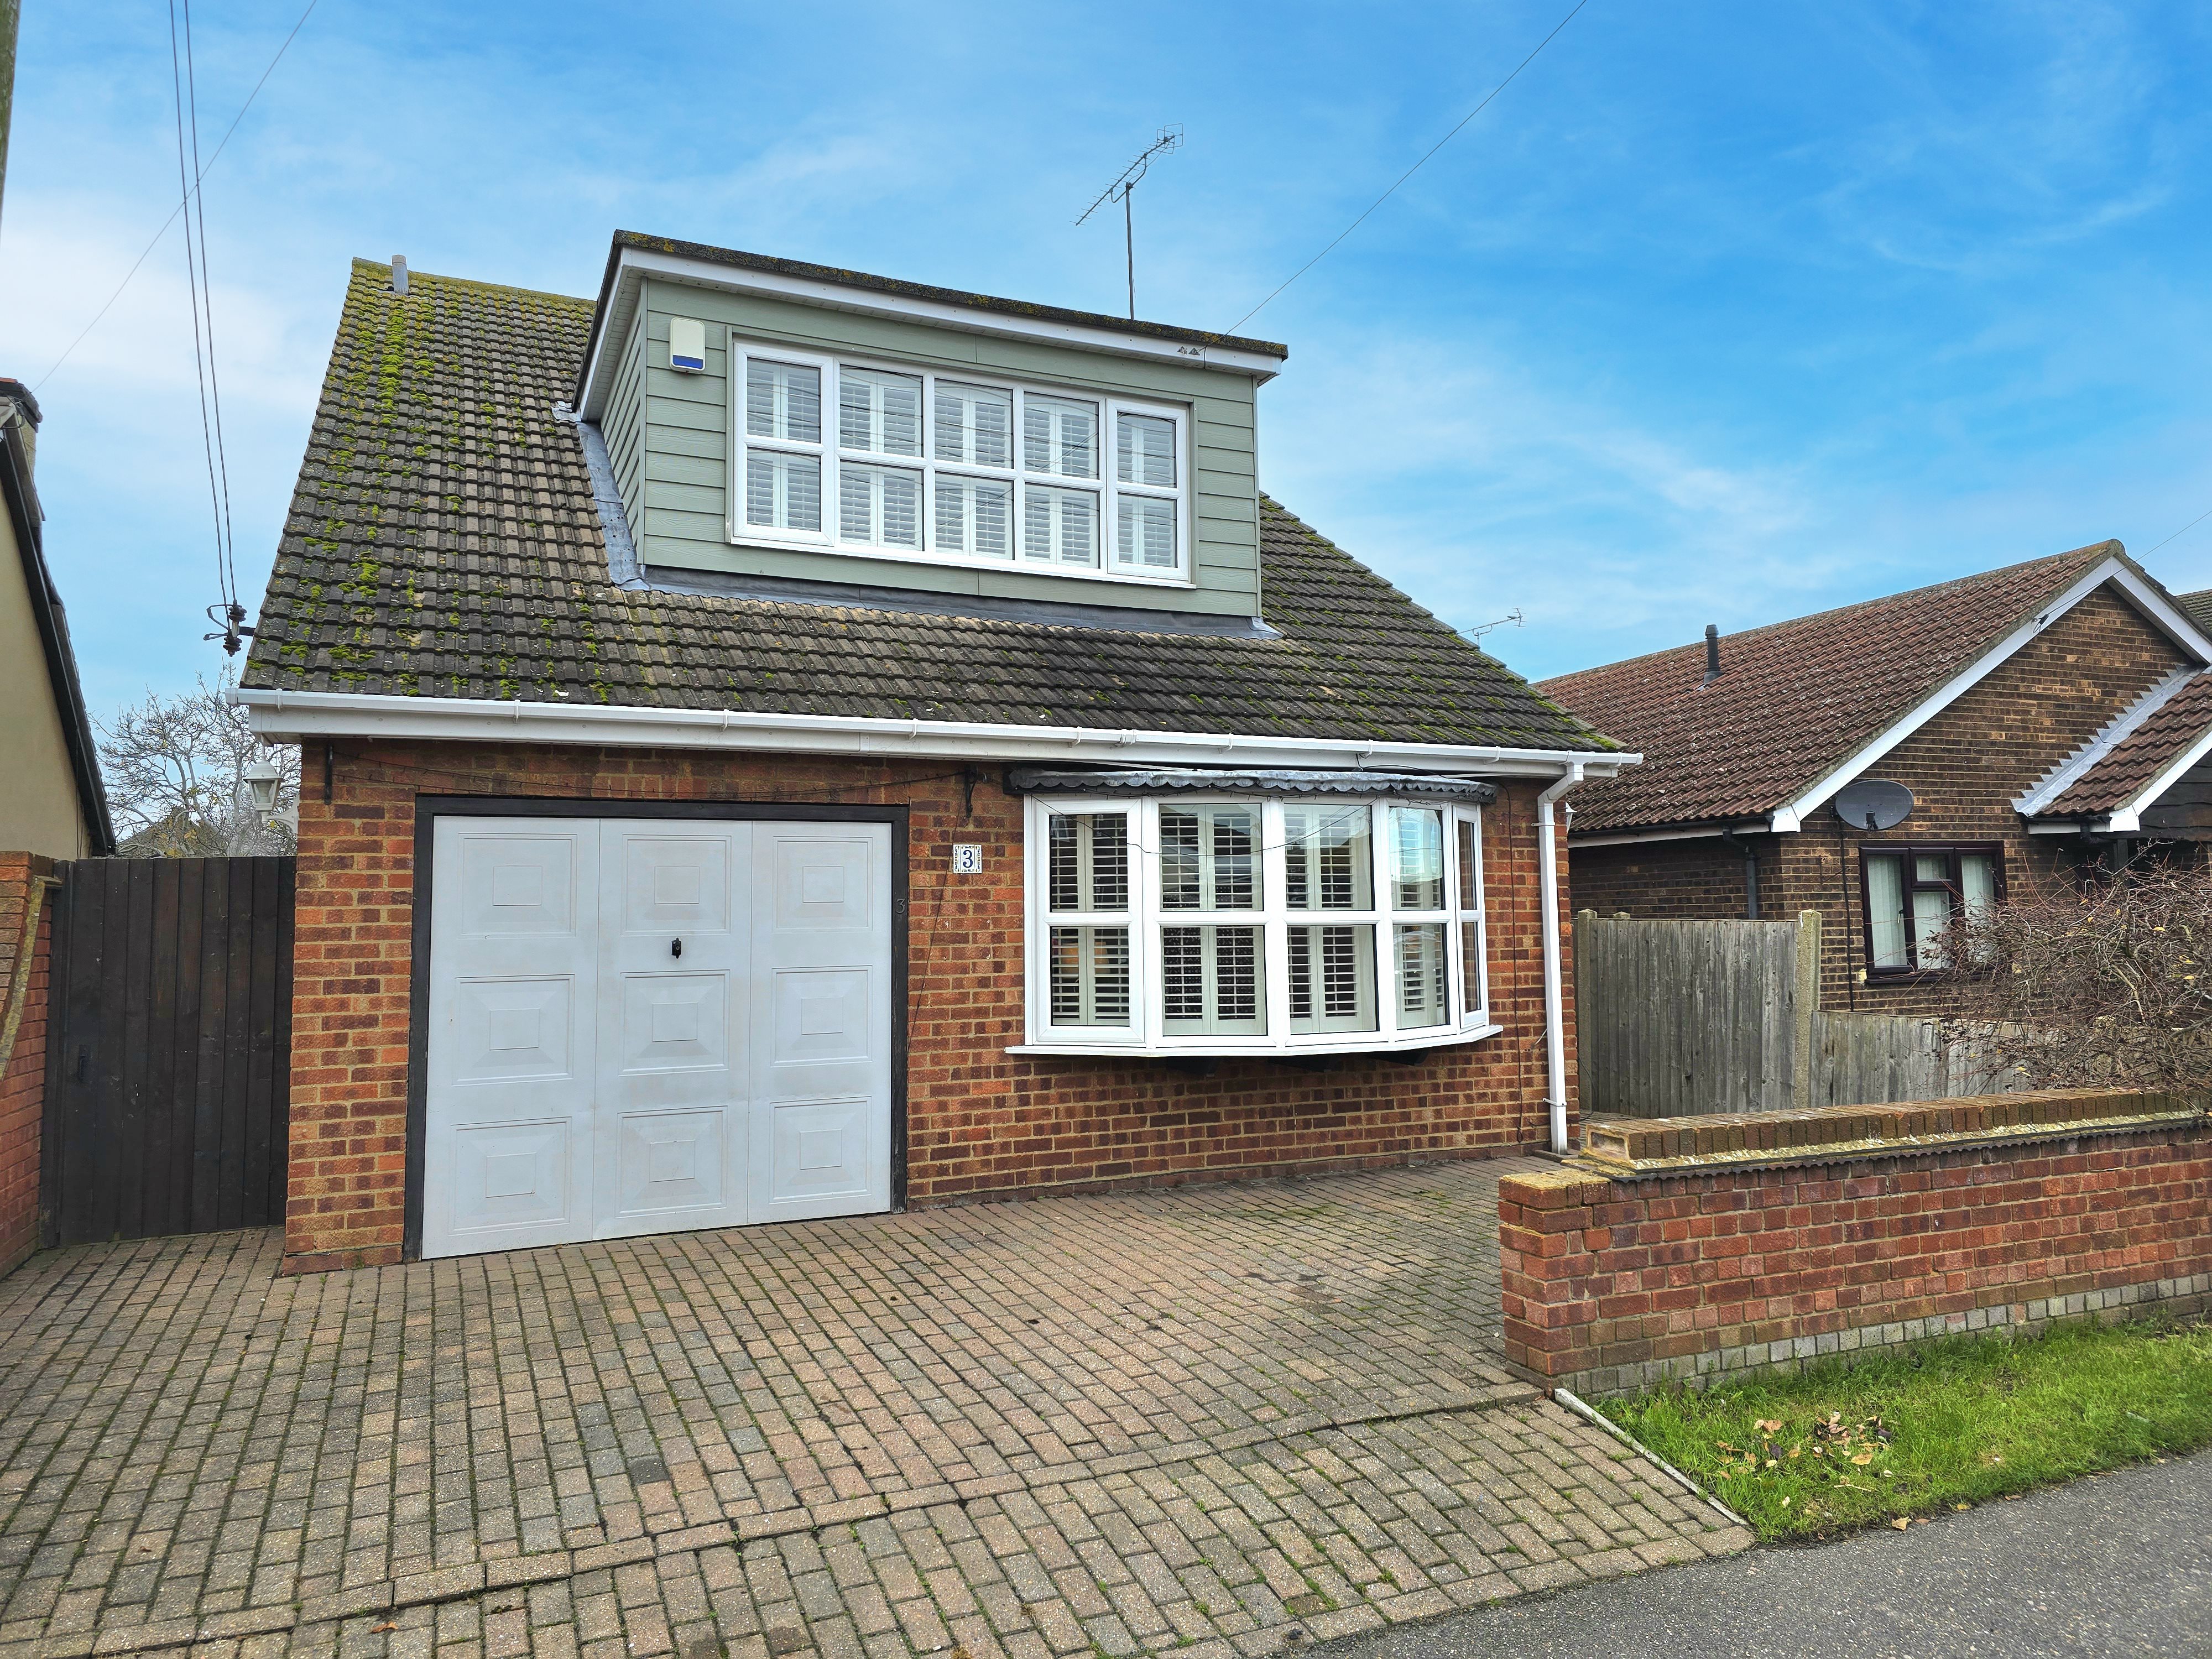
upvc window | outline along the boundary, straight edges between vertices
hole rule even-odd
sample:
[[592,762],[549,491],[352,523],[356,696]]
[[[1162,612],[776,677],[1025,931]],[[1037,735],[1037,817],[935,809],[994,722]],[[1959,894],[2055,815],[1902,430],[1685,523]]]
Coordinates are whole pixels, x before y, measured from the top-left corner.
[[1307,799],[1034,800],[1030,805],[1032,970],[1028,1045],[1036,1049],[1206,1054],[1339,1051],[1427,1046],[1488,1034],[1480,811],[1475,806]]
[[2002,848],[1997,842],[1956,844],[1862,845],[1861,854],[1867,957],[1870,978],[1942,970],[1950,966],[1942,948],[1942,935],[1955,921],[1972,921],[2001,897],[2002,884]]
[[730,342],[734,406],[730,536],[734,542],[805,545],[834,552],[1016,568],[1057,576],[1188,584],[1192,573],[1188,410],[988,377],[942,375],[901,365],[794,351],[733,337]]

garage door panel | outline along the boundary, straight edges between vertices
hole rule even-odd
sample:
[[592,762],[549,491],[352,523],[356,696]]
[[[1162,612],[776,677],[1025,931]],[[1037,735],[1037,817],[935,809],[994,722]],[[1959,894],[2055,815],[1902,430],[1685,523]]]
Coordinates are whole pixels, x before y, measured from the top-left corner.
[[875,1127],[873,1104],[866,1096],[846,1100],[777,1104],[757,1115],[759,1136],[766,1144],[756,1148],[757,1163],[764,1177],[756,1195],[754,1219],[799,1219],[872,1208],[872,1144]]
[[731,976],[724,973],[630,974],[622,976],[621,1070],[629,1076],[677,1072],[729,1072]]
[[646,1112],[621,1114],[617,1126],[617,1223],[650,1221],[655,1227],[711,1224],[718,1217],[686,1218],[686,1212],[722,1212],[733,1196],[730,1175],[731,1114],[722,1109],[686,1112]]
[[874,849],[868,839],[781,831],[775,832],[774,872],[775,918],[778,930],[809,933],[824,929],[869,929],[874,922]]
[[556,1082],[573,1080],[576,1015],[574,984],[568,977],[526,979],[475,978],[461,980],[454,988],[451,1079],[459,1085],[520,1081]]
[[565,1237],[574,1229],[578,1196],[569,1120],[469,1125],[454,1130],[450,1140],[453,1179],[444,1231],[468,1249],[484,1249],[549,1241],[544,1236]]
[[[874,975],[869,967],[786,969],[774,974],[772,998],[775,1038],[774,1067],[787,1078],[794,1070],[844,1062],[866,1062],[871,1059]],[[779,1082],[775,1090],[779,1097],[787,1097],[797,1085]]]
[[526,836],[477,832],[464,837],[456,899],[460,931],[468,937],[483,939],[519,936],[576,935],[582,923],[577,884],[584,861],[579,859],[577,830]]
[[733,848],[731,836],[671,836],[629,831],[622,837],[623,925],[626,932],[657,933],[724,933],[731,930],[731,867]]

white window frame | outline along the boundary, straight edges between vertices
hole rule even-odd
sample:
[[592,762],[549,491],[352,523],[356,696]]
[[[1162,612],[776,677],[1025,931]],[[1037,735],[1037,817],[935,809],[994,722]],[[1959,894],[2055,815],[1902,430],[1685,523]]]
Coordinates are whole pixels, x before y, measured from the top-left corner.
[[[1476,1042],[1501,1030],[1490,1018],[1480,807],[1475,805],[1386,797],[1298,797],[1298,806],[1364,807],[1369,811],[1373,906],[1365,909],[1288,909],[1283,798],[1196,793],[1167,798],[1112,795],[1028,799],[1025,809],[1025,1034],[1008,1053],[1216,1056],[1392,1052]],[[1264,1035],[1166,1034],[1159,930],[1176,926],[1259,927],[1267,1030]],[[1261,903],[1250,910],[1164,909],[1160,903],[1160,809],[1230,805],[1257,807],[1261,822]],[[1376,957],[1376,1030],[1291,1033],[1288,929],[1315,925],[1370,927]],[[1049,931],[1055,926],[1121,926],[1130,929],[1131,1019],[1128,1026],[1054,1026],[1050,1019]],[[1049,908],[1048,822],[1060,814],[1127,813],[1129,819],[1129,910],[1125,913],[1054,912]],[[1443,831],[1443,909],[1418,910],[1397,908],[1389,813],[1395,806],[1437,811]],[[1446,924],[1447,1005],[1442,1024],[1401,1029],[1396,927],[1423,922]],[[1460,910],[1457,823],[1473,823],[1474,910]],[[1461,928],[1475,930],[1474,995],[1468,995]]]
[[[726,535],[733,545],[800,549],[853,557],[1018,573],[1085,581],[1194,588],[1193,413],[1187,406],[994,374],[978,365],[946,371],[860,353],[825,354],[817,349],[795,349],[729,330],[726,336],[728,446]],[[921,458],[843,450],[840,367],[918,377],[923,381]],[[921,550],[842,542],[838,533],[842,499],[840,460],[848,456],[856,464],[916,471],[922,476]],[[815,446],[750,437],[744,429],[745,365],[752,358],[814,368],[822,374],[822,441]],[[822,529],[818,533],[778,530],[744,523],[745,457],[754,448],[818,456],[822,468]],[[1012,401],[1010,465],[1000,467],[936,459],[934,452],[939,381],[1006,391]],[[1008,557],[941,550],[937,545],[937,483],[939,474],[1002,481],[1010,486]],[[1026,398],[1032,396],[1087,402],[1098,409],[1097,477],[1086,480],[1025,468]],[[1024,484],[1096,492],[1096,564],[1085,568],[1027,557],[1024,552]],[[1121,483],[1117,477],[1119,418],[1124,413],[1168,420],[1175,425],[1175,484],[1172,488]],[[1121,501],[1124,497],[1173,502],[1177,561],[1172,571],[1118,563]]]

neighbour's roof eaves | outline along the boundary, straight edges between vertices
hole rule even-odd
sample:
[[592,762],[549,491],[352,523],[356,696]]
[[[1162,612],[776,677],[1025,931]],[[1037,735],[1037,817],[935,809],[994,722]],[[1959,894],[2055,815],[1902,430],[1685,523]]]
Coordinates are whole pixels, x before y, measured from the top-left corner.
[[2058,820],[2100,817],[2126,806],[2148,807],[2138,797],[2212,728],[2212,670],[2201,670],[2188,676],[2177,688],[2154,688],[2168,691],[2066,784],[2063,791],[2033,813],[2039,819]]
[[243,684],[248,688],[962,722],[1614,754],[1614,747],[1265,495],[1259,499],[1262,613],[1278,637],[1158,633],[615,586],[578,430],[556,416],[575,374],[594,308],[590,302],[411,272],[408,295],[392,295],[386,265],[358,260]]
[[2115,561],[2134,570],[2117,542],[2108,542],[1723,637],[1721,676],[1706,684],[1703,641],[1540,682],[1534,689],[1645,757],[1644,766],[1588,787],[1577,796],[1577,833],[1699,825],[1764,817],[1791,804],[1855,753],[1907,719],[2100,565]]

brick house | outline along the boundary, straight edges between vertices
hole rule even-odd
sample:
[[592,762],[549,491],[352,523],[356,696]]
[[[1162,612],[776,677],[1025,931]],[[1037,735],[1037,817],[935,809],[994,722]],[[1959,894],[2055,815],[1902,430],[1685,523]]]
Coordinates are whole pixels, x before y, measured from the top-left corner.
[[596,301],[574,300],[358,261],[240,698],[264,735],[302,744],[287,1256],[293,1270],[981,1198],[1502,1153],[1565,1136],[1572,1053],[1552,803],[1632,762],[1259,491],[1255,394],[1285,362],[1280,345],[1039,307],[621,233]]
[[1725,918],[1816,911],[1822,916],[1821,1003],[1830,1007],[1916,1015],[1945,1011],[1944,979],[1927,957],[1933,938],[1962,908],[2025,883],[2078,880],[2158,844],[2212,841],[2212,651],[2204,595],[2172,596],[2110,542],[1861,604],[1541,682],[1537,690],[1645,757],[1645,764],[1576,797],[1568,836],[1573,907],[1642,917]]

